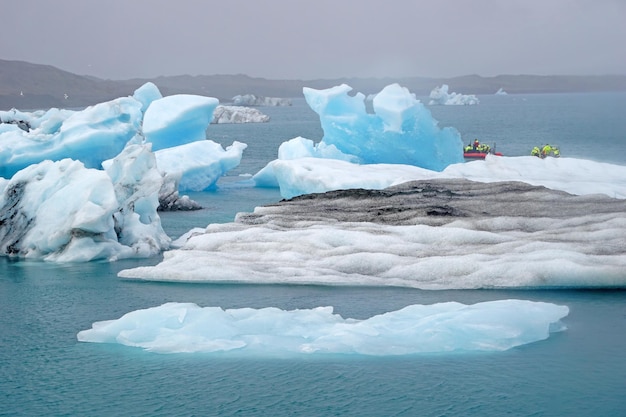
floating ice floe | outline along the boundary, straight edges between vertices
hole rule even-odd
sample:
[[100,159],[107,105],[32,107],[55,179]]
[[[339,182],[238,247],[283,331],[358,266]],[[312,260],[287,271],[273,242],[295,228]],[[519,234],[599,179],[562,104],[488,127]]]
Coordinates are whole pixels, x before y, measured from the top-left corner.
[[440,87],[435,87],[431,92],[429,96],[430,100],[428,105],[475,105],[480,103],[479,99],[474,95],[465,95],[453,92],[451,93],[448,92],[449,88],[448,84],[444,84]]
[[269,121],[270,117],[264,114],[257,109],[243,106],[226,106],[218,105],[213,113],[213,118],[211,123],[216,124],[252,123],[264,123]]
[[238,106],[291,106],[292,104],[291,100],[287,98],[267,97],[261,96],[257,96],[253,94],[245,94],[243,95],[238,95],[232,98],[233,105]]
[[484,161],[452,164],[440,172],[408,165],[396,164],[376,164],[362,165],[336,159],[311,158],[306,152],[314,148],[299,138],[289,143],[291,151],[295,149],[295,144],[300,144],[300,153],[292,152],[293,158],[283,156],[271,162],[253,177],[258,186],[267,187],[278,187],[284,199],[302,195],[344,189],[381,189],[412,180],[455,178],[464,178],[480,182],[521,181],[534,185],[538,185],[579,195],[594,194],[602,194],[615,198],[626,199],[626,166],[598,162],[573,158],[558,158],[540,159],[532,156],[522,157],[504,157],[488,155]]
[[78,333],[77,338],[80,342],[112,343],[139,348],[158,353],[230,352],[236,354],[253,356],[284,355],[338,354],[384,356],[410,355],[429,353],[487,351],[501,351],[547,339],[551,333],[565,330],[565,325],[560,321],[570,313],[568,307],[547,303],[518,300],[503,300],[468,305],[452,302],[429,305],[411,305],[399,310],[360,320],[340,317],[331,307],[285,311],[277,308],[261,308],[224,309],[217,307],[202,307],[189,303],[169,303],[156,307],[130,312],[118,319],[93,323],[92,328]]
[[626,288],[626,200],[599,195],[577,196],[519,182],[482,183],[459,179],[441,179],[410,182],[382,190],[356,189],[306,195],[255,209],[253,213],[239,213],[233,223],[207,225],[206,229],[195,229],[177,242],[178,249],[165,252],[161,264],[120,271],[119,276],[125,278],[160,281],[387,286],[397,286],[427,289],[526,288]]

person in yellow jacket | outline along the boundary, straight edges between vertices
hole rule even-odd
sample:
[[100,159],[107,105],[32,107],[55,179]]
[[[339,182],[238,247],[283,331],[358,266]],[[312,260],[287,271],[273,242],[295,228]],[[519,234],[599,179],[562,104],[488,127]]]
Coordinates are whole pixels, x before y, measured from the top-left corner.
[[531,152],[531,156],[541,157],[541,152],[539,148],[540,147],[535,146],[532,150]]
[[549,155],[552,151],[552,147],[548,144],[546,144],[542,149],[541,153],[543,158]]

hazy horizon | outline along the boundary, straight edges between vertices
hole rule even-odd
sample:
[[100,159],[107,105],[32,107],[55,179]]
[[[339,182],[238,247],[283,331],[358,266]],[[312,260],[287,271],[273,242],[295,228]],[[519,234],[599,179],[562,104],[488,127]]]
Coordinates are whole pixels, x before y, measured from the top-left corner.
[[83,2],[79,0],[59,0],[53,3],[25,0],[3,9],[0,30],[0,58],[49,65],[77,74],[115,80],[183,75],[243,74],[257,78],[294,80],[333,79],[346,77],[375,78],[431,77],[444,78],[476,74],[485,77],[507,74],[548,75],[626,75],[626,54],[619,53],[626,34],[626,2],[619,0],[513,0],[505,2],[494,0],[432,2],[428,1],[403,2],[366,0],[295,2],[284,0],[210,2],[199,0],[132,2],[114,0],[104,3]]

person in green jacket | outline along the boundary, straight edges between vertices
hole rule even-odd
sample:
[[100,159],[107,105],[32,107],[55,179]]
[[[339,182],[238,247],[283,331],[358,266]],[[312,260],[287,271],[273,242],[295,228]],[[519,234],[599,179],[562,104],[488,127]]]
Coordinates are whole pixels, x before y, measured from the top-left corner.
[[535,146],[532,150],[531,152],[531,156],[541,157],[541,152],[539,148],[540,147]]

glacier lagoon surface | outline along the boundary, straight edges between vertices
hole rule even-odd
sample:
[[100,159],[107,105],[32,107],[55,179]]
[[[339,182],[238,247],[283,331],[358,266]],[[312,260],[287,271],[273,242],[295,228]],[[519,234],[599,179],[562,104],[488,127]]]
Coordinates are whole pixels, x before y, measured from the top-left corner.
[[[119,415],[123,416],[210,415],[477,415],[618,415],[624,409],[623,384],[626,368],[622,350],[626,340],[626,294],[622,291],[534,291],[474,290],[428,291],[398,288],[363,288],[314,286],[190,284],[123,281],[116,278],[117,269],[133,266],[134,261],[77,264],[62,266],[41,263],[11,262],[1,258],[0,311],[3,319],[1,390],[3,398],[1,415]],[[511,298],[567,305],[571,313],[562,320],[568,330],[550,335],[548,339],[500,352],[446,353],[376,357],[359,355],[239,356],[226,353],[159,354],[116,344],[78,343],[76,333],[100,320],[118,318],[125,313],[175,300],[228,309],[277,307],[286,310],[330,305],[343,317],[364,318],[412,305],[456,301],[468,304]]]
[[[624,291],[512,291],[508,290],[424,291],[413,289],[266,285],[186,284],[124,281],[116,277],[118,270],[157,263],[159,259],[64,265],[12,261],[0,258],[0,291],[3,326],[0,390],[3,396],[1,415],[449,415],[617,415],[626,408],[622,393],[626,370],[622,349],[626,336]],[[240,357],[216,354],[161,355],[113,344],[77,343],[76,334],[98,321],[116,319],[129,312],[173,301],[235,309],[275,307],[286,310],[331,306],[341,316],[362,319],[414,305],[455,301],[466,304],[506,299],[523,299],[569,306],[570,313],[563,320],[568,330],[550,335],[549,339],[501,352],[415,355],[377,358],[349,355],[292,358]],[[566,155],[605,161],[604,154],[610,148],[610,162],[624,165],[624,122],[612,117],[624,95],[547,95],[482,97],[480,106],[431,109],[435,118],[459,129],[465,141],[474,134],[482,139],[499,132],[498,148],[507,154],[522,155],[537,141],[558,143]],[[267,109],[275,123],[238,126],[210,126],[208,138],[229,143],[238,139],[249,145],[238,173],[251,173],[276,156],[277,144],[299,135],[318,140],[321,133],[314,115],[296,102],[292,108]],[[186,213],[168,213],[162,216],[165,230],[174,238],[193,227],[232,220],[234,213],[278,200],[278,191],[244,187],[234,171],[215,192],[191,194],[208,209]],[[581,121],[579,108],[602,114]],[[589,149],[584,147],[591,137],[606,140]],[[600,129],[608,124],[614,128],[608,134]]]

